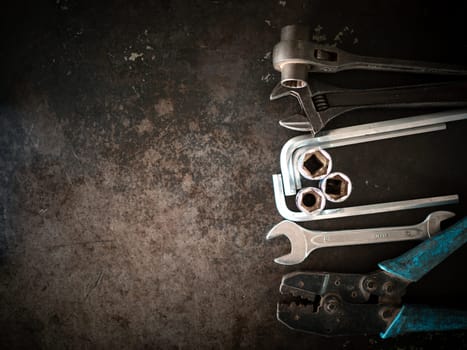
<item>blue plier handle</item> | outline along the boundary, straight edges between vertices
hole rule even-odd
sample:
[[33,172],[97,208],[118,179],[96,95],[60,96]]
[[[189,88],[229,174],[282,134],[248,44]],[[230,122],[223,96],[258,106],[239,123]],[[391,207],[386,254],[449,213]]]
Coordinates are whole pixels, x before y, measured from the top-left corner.
[[[467,218],[464,218],[441,234],[423,242],[414,248],[402,255],[391,260],[384,261],[378,264],[379,268],[395,278],[408,281],[409,283],[418,281],[430,271],[467,242]],[[381,335],[382,338],[387,338],[408,332],[421,331],[433,331],[463,329],[467,328],[467,311],[443,309],[436,309],[420,305],[404,305],[385,331]]]
[[422,243],[399,257],[379,263],[380,270],[369,274],[346,274],[319,272],[296,272],[288,274],[283,277],[280,289],[282,294],[290,294],[296,299],[278,303],[277,319],[293,329],[324,335],[345,335],[379,333],[383,339],[409,332],[467,329],[467,311],[434,308],[424,305],[401,305],[401,299],[410,283],[417,281],[467,242],[467,217],[436,236]]

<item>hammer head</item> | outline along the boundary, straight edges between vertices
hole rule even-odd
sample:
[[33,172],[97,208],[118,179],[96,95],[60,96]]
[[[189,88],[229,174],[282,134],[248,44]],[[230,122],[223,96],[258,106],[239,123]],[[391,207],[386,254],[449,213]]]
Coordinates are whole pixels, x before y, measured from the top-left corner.
[[430,237],[437,234],[437,233],[441,232],[441,222],[455,216],[455,214],[451,212],[447,211],[437,211],[428,215],[426,219],[423,222],[424,225],[426,225],[426,229],[429,237]]
[[290,240],[291,246],[291,252],[288,254],[275,259],[274,261],[279,264],[286,265],[292,265],[297,264],[305,260],[308,254],[307,249],[307,241],[306,236],[302,227],[295,223],[290,221],[284,220],[272,228],[267,235],[266,239],[272,239],[276,237],[284,235]]

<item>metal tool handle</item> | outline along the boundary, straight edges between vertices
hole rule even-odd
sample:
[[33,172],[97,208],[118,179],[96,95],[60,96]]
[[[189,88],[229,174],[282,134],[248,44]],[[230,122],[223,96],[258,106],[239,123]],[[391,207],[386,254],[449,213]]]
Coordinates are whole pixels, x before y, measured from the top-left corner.
[[467,81],[455,81],[451,82],[446,82],[430,84],[421,84],[387,88],[355,90],[341,89],[325,93],[329,107],[352,107],[352,109],[358,108],[377,107],[389,106],[394,107],[409,107],[415,105],[418,107],[441,106],[461,106],[467,104]]
[[461,310],[431,308],[423,305],[404,305],[386,330],[382,333],[380,333],[381,338],[385,339],[406,333],[411,332],[443,331],[452,330],[467,329],[467,311]]
[[467,68],[464,66],[431,62],[407,60],[401,59],[385,58],[355,55],[342,50],[340,50],[339,70],[357,69],[383,71],[392,71],[413,73],[428,74],[463,75],[467,74]]
[[428,238],[428,233],[417,226],[391,227],[376,229],[367,229],[347,230],[332,232],[323,232],[316,234],[310,236],[312,244],[329,247],[334,246],[341,246],[367,244],[389,242],[411,240]]
[[381,269],[399,278],[411,281],[417,281],[436,266],[443,261],[456,250],[466,243],[467,239],[467,217],[464,218],[440,234],[421,243],[417,246],[406,253],[394,259],[381,262],[378,265]]

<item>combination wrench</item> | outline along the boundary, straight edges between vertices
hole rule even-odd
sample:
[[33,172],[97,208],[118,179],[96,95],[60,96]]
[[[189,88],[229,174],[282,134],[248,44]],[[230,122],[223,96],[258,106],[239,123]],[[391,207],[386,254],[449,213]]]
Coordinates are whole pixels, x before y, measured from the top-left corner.
[[454,213],[446,211],[437,211],[428,215],[426,219],[418,224],[409,226],[391,227],[376,228],[333,231],[319,231],[306,229],[293,222],[285,220],[281,222],[272,228],[267,235],[266,239],[269,240],[284,235],[289,239],[291,246],[291,253],[275,259],[276,263],[284,265],[293,265],[303,262],[310,253],[317,249],[327,247],[343,246],[367,244],[411,240],[420,240],[427,239],[440,232],[441,228],[439,223],[454,216]]

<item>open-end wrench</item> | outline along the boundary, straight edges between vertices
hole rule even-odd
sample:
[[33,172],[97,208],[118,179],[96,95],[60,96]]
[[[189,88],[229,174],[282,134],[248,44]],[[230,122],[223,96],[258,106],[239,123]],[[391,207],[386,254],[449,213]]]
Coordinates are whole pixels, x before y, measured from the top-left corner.
[[271,101],[287,96],[294,96],[298,101],[305,116],[295,115],[288,119],[279,121],[281,126],[298,131],[309,131],[313,136],[317,133],[332,119],[344,113],[355,110],[371,108],[377,108],[460,107],[467,105],[467,81],[456,81],[439,83],[411,85],[387,88],[365,89],[347,89],[329,85],[315,78],[304,87],[300,88],[293,88],[285,87],[279,83],[273,90],[270,96]]
[[437,211],[428,215],[424,221],[418,224],[409,226],[391,227],[363,229],[332,231],[318,231],[306,229],[293,222],[285,220],[281,222],[272,228],[267,235],[267,240],[284,235],[290,240],[291,246],[291,253],[275,259],[276,263],[284,265],[293,265],[303,262],[310,253],[318,248],[389,242],[411,240],[418,240],[427,239],[441,231],[440,223],[445,220],[454,216],[454,213],[446,211]]

